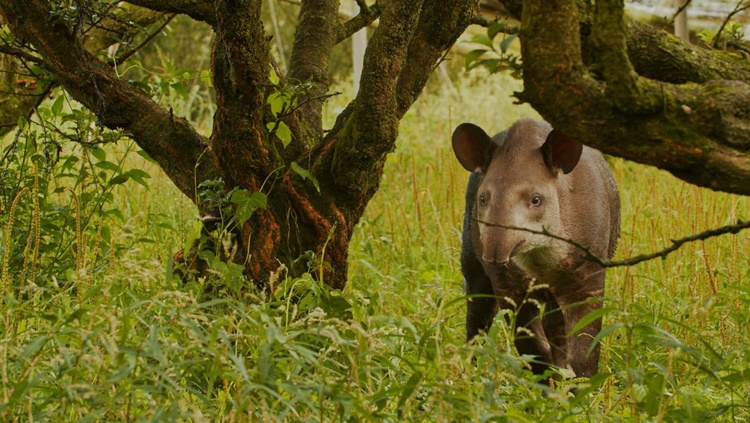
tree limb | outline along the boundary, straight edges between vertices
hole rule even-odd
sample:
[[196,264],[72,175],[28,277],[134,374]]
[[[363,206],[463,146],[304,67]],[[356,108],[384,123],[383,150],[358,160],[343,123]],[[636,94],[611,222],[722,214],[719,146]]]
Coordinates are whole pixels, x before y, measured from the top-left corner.
[[360,13],[350,19],[342,24],[336,42],[339,43],[350,37],[360,30],[369,26],[380,17],[380,8],[377,3],[371,7],[360,7]]
[[[579,27],[578,6],[574,0],[560,1],[551,3],[540,0],[525,0],[521,40],[524,68],[524,91],[519,97],[528,102],[556,128],[603,152],[667,170],[687,182],[714,189],[746,195],[750,194],[750,138],[750,116],[745,95],[750,95],[750,86],[740,81],[710,81],[703,84],[676,85],[663,82],[655,83],[634,77],[635,85],[630,87],[614,87],[610,85],[622,85],[632,73],[604,75],[606,83],[598,80],[583,63]],[[617,26],[609,29],[614,33],[625,28],[614,18],[600,25]],[[613,59],[594,49],[594,54],[599,62]],[[627,66],[625,55],[608,66]],[[621,44],[607,44],[609,49],[623,49]],[[611,0],[597,1],[597,6],[607,6]]]
[[148,36],[137,46],[126,52],[117,58],[116,63],[123,63],[151,42],[176,16],[176,14],[171,14],[173,15],[168,16],[164,23],[161,25]]
[[0,53],[6,54],[41,66],[45,66],[45,61],[41,58],[26,51],[12,47],[6,45],[0,44]]
[[410,41],[405,65],[398,79],[397,93],[398,97],[398,115],[399,119],[406,113],[422,91],[431,73],[443,58],[445,54],[467,28],[470,22],[475,3],[470,0],[462,0],[450,2],[426,2],[421,15],[413,37]]
[[663,29],[671,28],[673,26],[676,19],[687,7],[691,4],[692,0],[687,0],[675,11],[670,19],[664,24]]
[[69,29],[51,21],[52,15],[49,4],[42,0],[5,0],[0,5],[0,11],[5,17],[14,35],[34,45],[48,63],[48,70],[59,84],[77,100],[95,113],[103,121],[117,121],[119,126],[131,132],[136,143],[157,162],[178,188],[190,198],[195,199],[195,182],[218,176],[218,167],[205,139],[198,134],[186,120],[176,117],[149,98],[144,92],[119,78],[113,69],[85,49],[81,39],[74,38]]
[[[211,137],[210,144],[218,159],[221,168],[225,170],[224,179],[228,186],[240,186],[257,192],[260,188],[264,177],[271,174],[279,166],[277,156],[269,153],[270,144],[266,144],[265,124],[263,110],[270,81],[271,61],[270,46],[261,21],[261,2],[253,0],[217,0],[216,9],[218,20],[215,29],[216,33],[212,56],[213,77],[217,95],[217,111],[214,117],[214,131]],[[248,166],[233,166],[238,160]]]
[[[312,89],[308,94],[309,98],[320,97],[326,93],[330,84],[328,75],[330,60],[333,48],[337,44],[339,35],[338,31],[339,23],[337,14],[339,2],[335,0],[309,0],[302,3],[299,14],[299,18],[292,51],[288,76],[290,80],[302,82],[309,81],[314,84]],[[323,100],[307,102],[300,110],[301,119],[304,125],[317,140],[322,139],[322,114]]]
[[146,8],[152,10],[165,13],[173,13],[184,14],[196,20],[204,22],[212,26],[216,26],[216,10],[213,1],[209,0],[127,0],[128,3]]
[[735,224],[707,230],[699,233],[683,237],[676,240],[672,240],[672,245],[652,253],[643,254],[620,260],[608,260],[595,255],[588,246],[582,244],[574,240],[556,235],[544,229],[542,231],[527,228],[497,224],[483,221],[475,218],[473,220],[484,225],[498,227],[505,229],[516,230],[541,235],[570,244],[580,250],[584,253],[584,258],[597,264],[605,268],[630,266],[657,258],[665,259],[668,255],[682,247],[683,245],[691,242],[700,241],[727,234],[736,234],[745,229],[750,228],[750,221],[744,221],[740,220]]
[[[639,75],[652,79],[677,84],[681,84],[689,82],[700,83],[718,79],[750,81],[750,62],[738,59],[737,55],[725,52],[708,50],[699,46],[684,42],[664,31],[642,22],[627,18],[625,19],[628,51],[628,56],[636,71]],[[587,44],[584,39],[584,58]]]
[[[133,26],[147,26],[157,21],[164,14],[137,7],[132,7],[126,9],[120,8],[114,16],[107,16],[100,21],[97,26],[86,32],[83,38],[83,42],[86,49],[93,54],[97,54],[114,43],[126,40],[133,34]],[[0,136],[9,132],[16,126],[19,116],[31,117],[37,108],[57,85],[53,83],[30,93],[21,92],[14,86],[16,77],[10,77],[0,81],[0,90],[11,94],[7,97],[12,100],[0,104]],[[21,61],[30,61],[46,68],[46,61],[26,50],[16,49],[6,52],[22,60],[0,60],[0,70],[14,74],[22,67]],[[15,49],[9,46],[2,46],[11,49]]]

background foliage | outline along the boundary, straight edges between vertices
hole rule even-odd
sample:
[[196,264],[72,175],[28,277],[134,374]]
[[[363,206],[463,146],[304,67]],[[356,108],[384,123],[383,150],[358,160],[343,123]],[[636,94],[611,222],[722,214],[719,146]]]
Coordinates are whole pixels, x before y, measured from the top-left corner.
[[[231,287],[234,275],[229,264],[214,263],[212,280],[190,280],[186,285],[172,274],[172,254],[196,235],[195,209],[130,141],[115,132],[102,133],[92,124],[94,117],[60,95],[3,141],[0,181],[0,252],[3,256],[0,358],[0,415],[3,420],[108,421],[182,420],[209,421],[619,421],[745,421],[750,419],[750,237],[746,233],[689,245],[667,259],[609,271],[600,375],[588,380],[575,380],[553,387],[538,382],[512,348],[512,312],[500,316],[481,346],[463,343],[465,306],[458,260],[464,187],[468,176],[453,158],[448,140],[455,125],[467,119],[496,132],[522,117],[535,115],[528,107],[514,105],[510,93],[521,88],[509,76],[461,75],[453,88],[435,82],[402,122],[398,150],[391,156],[380,188],[352,240],[350,282],[344,292],[328,291],[308,277],[281,280],[271,297],[258,293],[242,297],[230,288],[221,299],[205,301],[201,292],[213,282]],[[618,258],[655,250],[677,237],[750,217],[748,198],[715,193],[684,184],[662,172],[614,159],[611,164],[623,195],[623,231]],[[171,62],[178,55],[150,56],[135,73],[157,89],[162,99],[206,129],[212,116],[211,93],[195,69]],[[327,101],[328,120],[340,112],[352,94],[346,82],[336,88],[345,93]]]

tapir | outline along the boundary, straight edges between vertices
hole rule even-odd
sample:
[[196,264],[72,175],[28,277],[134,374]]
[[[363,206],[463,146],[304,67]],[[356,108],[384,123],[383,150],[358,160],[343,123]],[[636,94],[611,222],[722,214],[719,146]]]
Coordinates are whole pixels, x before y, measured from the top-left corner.
[[575,326],[583,317],[601,307],[605,286],[605,269],[588,257],[580,245],[601,259],[609,259],[614,255],[619,235],[620,203],[617,185],[601,153],[554,129],[546,122],[523,118],[493,137],[474,124],[464,122],[454,130],[451,143],[459,163],[471,173],[467,187],[462,239],[461,265],[467,297],[466,332],[468,342],[481,332],[487,332],[500,308],[514,310],[514,343],[519,354],[535,356],[531,363],[531,370],[538,375],[553,367],[559,369],[555,377],[573,371],[577,377],[589,377],[597,373],[600,347],[592,342],[601,329],[601,319],[596,319],[579,329]]

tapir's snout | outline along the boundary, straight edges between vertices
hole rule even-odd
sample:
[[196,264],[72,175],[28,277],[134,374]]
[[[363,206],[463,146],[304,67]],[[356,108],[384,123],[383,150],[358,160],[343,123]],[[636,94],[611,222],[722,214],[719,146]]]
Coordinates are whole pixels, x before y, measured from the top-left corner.
[[521,251],[526,240],[519,236],[519,231],[493,227],[485,227],[480,229],[480,235],[482,247],[482,260],[486,263],[501,266],[507,265],[513,257]]

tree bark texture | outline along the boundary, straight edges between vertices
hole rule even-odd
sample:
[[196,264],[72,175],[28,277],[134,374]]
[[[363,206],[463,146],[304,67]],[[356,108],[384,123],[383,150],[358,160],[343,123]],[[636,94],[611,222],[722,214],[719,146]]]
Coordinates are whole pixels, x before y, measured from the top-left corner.
[[[3,0],[0,9],[14,35],[33,45],[40,63],[67,92],[106,122],[116,120],[162,168],[180,190],[197,203],[196,185],[220,176],[228,189],[236,187],[267,194],[267,208],[258,210],[236,233],[234,260],[244,264],[248,278],[264,289],[285,270],[291,277],[312,269],[319,280],[335,288],[343,288],[347,280],[348,247],[354,228],[377,189],[387,155],[394,149],[399,121],[419,95],[431,71],[468,25],[476,6],[473,0],[448,2],[412,1],[391,1],[372,6],[348,22],[341,23],[337,15],[339,0],[303,0],[288,75],[279,75],[282,84],[310,84],[294,106],[281,120],[289,127],[293,139],[286,147],[267,125],[276,121],[265,102],[275,89],[270,79],[271,68],[277,71],[260,15],[263,0],[133,0],[129,2],[160,12],[182,13],[212,25],[216,34],[212,55],[212,68],[217,100],[213,134],[205,140],[183,119],[160,107],[138,88],[118,77],[113,68],[86,50],[81,39],[71,27],[55,20],[45,0]],[[381,19],[366,52],[360,93],[339,117],[333,129],[325,133],[322,124],[322,98],[328,91],[329,58],[335,45],[377,17]],[[292,162],[309,171],[318,183],[320,190],[291,170]]]
[[[574,0],[523,0],[521,42],[524,70],[524,91],[519,97],[529,103],[555,127],[606,153],[661,168],[690,183],[718,190],[746,195],[750,193],[750,90],[748,85],[750,62],[740,56],[725,52],[710,51],[684,43],[662,31],[628,19],[624,16],[622,0],[602,0],[594,3]],[[508,1],[508,10],[517,10],[519,1]]]

